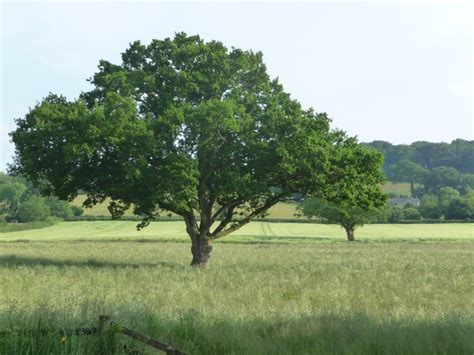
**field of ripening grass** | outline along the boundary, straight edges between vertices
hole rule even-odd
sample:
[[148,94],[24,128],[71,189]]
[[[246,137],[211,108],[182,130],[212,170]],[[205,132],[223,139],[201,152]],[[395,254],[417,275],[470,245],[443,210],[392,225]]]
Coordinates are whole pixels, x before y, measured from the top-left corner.
[[[470,354],[474,351],[474,241],[473,224],[410,225],[369,225],[355,232],[361,242],[347,243],[343,230],[336,226],[309,224],[253,223],[222,242],[215,242],[210,268],[206,270],[190,268],[190,248],[181,222],[156,222],[140,233],[135,230],[135,222],[66,222],[42,229],[0,234],[0,354],[96,354],[100,345],[97,338],[88,336],[61,336],[58,332],[45,335],[15,333],[11,329],[66,328],[95,326],[99,314],[109,314],[114,321],[173,345],[190,354]],[[124,343],[137,354],[153,352],[133,341],[119,338],[116,353],[125,353]]]

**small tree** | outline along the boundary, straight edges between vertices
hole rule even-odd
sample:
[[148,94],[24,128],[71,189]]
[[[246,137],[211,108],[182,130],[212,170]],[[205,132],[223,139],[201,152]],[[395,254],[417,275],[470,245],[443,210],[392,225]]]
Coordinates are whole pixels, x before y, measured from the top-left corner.
[[437,196],[432,194],[426,194],[421,197],[419,210],[421,214],[424,218],[439,219],[443,214],[443,212],[439,205],[439,201]]
[[[354,232],[357,227],[381,217],[385,211],[384,207],[387,197],[380,189],[380,185],[385,178],[382,172],[383,158],[379,152],[364,147],[351,140],[344,143],[345,149],[339,151],[331,157],[332,170],[329,174],[329,180],[333,188],[326,196],[306,199],[300,208],[303,214],[309,218],[316,216],[322,217],[331,222],[340,224],[345,230],[349,241],[355,241]],[[364,169],[353,169],[357,166]]]
[[403,207],[402,213],[403,219],[408,220],[420,220],[421,218],[420,212],[415,208],[413,207],[405,207],[404,209]]
[[445,218],[448,219],[474,219],[474,195],[464,196],[455,199],[451,201],[446,211]]
[[9,213],[7,214],[13,215],[17,213],[21,198],[28,188],[25,185],[18,182],[14,182],[9,180],[5,180],[7,181],[0,183],[0,214]]
[[446,214],[451,202],[459,198],[460,197],[460,193],[455,189],[451,187],[441,187],[436,193],[436,195],[438,199],[438,205],[440,210],[443,215],[447,215]]
[[55,217],[60,217],[58,218],[66,219],[73,216],[74,214],[72,207],[68,202],[60,200],[56,197],[52,196],[49,196],[45,198],[45,202],[48,207],[50,210],[50,214]]
[[15,216],[20,222],[29,222],[42,221],[46,219],[50,215],[50,211],[43,198],[39,196],[30,196],[29,198],[21,203]]
[[387,208],[388,214],[387,221],[390,223],[399,223],[404,218],[403,209],[397,206],[389,206],[388,210]]
[[356,206],[351,207],[339,205],[317,198],[311,198],[305,200],[301,207],[302,213],[309,218],[314,217],[321,217],[330,222],[340,224],[346,232],[348,241],[354,241],[355,239],[354,233],[357,227],[362,226],[377,219],[381,214],[382,210],[378,208],[364,208]]
[[449,187],[458,188],[458,186],[462,185],[462,176],[455,168],[449,167],[442,166],[431,169],[428,175],[424,179],[423,183],[426,191],[432,193],[437,191],[443,187]]
[[74,216],[77,217],[82,216],[83,212],[84,212],[83,208],[80,207],[75,205],[71,205],[71,208]]

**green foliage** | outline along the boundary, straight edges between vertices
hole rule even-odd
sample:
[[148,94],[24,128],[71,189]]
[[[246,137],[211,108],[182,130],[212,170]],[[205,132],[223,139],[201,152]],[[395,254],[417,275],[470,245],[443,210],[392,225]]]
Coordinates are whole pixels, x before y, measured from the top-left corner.
[[448,207],[451,202],[456,199],[459,198],[460,194],[457,190],[451,187],[442,187],[437,191],[435,195],[438,197],[438,205],[443,214],[445,214]]
[[429,174],[429,170],[410,160],[405,159],[399,161],[390,167],[387,171],[387,175],[390,180],[394,182],[403,182],[418,183],[422,183],[427,175]]
[[454,168],[442,166],[435,168],[431,169],[429,174],[425,178],[423,183],[426,191],[431,192],[436,191],[443,187],[451,187],[456,188],[462,184],[462,177],[460,173]]
[[18,210],[20,203],[21,198],[28,188],[23,184],[16,182],[5,182],[0,184],[0,214],[10,213],[15,214]]
[[49,208],[45,203],[44,199],[38,196],[31,196],[25,201],[21,203],[15,216],[19,222],[25,222],[42,221],[47,219],[51,212]]
[[[328,115],[305,109],[285,91],[277,80],[271,80],[262,59],[262,53],[228,48],[218,41],[204,42],[200,37],[177,33],[173,39],[153,40],[148,46],[136,41],[122,54],[122,63],[115,64],[102,60],[91,81],[93,89],[74,101],[68,101],[62,96],[50,95],[17,121],[17,129],[10,135],[16,147],[15,171],[22,173],[43,191],[71,201],[81,190],[89,194],[84,204],[87,208],[110,198],[109,210],[116,219],[132,206],[134,214],[144,217],[142,227],[165,210],[182,216],[194,246],[202,246],[204,241],[216,239],[231,233],[255,218],[264,216],[272,205],[295,193],[313,194],[333,200],[347,199],[349,203],[369,207],[369,201],[379,194],[377,185],[383,176],[372,173],[381,163],[381,155],[357,146],[357,142],[340,131],[330,131]],[[356,194],[345,187],[350,179],[360,191]]]
[[385,160],[384,168],[387,170],[401,160],[409,160],[414,162],[425,168],[430,169],[442,166],[450,167],[454,168],[463,173],[474,173],[474,141],[469,141],[461,139],[457,139],[448,144],[444,143],[416,142],[409,145],[394,145],[388,142],[382,141],[376,141],[365,144],[380,151],[384,154]]
[[[101,60],[99,73],[95,74],[92,82],[96,88],[75,102],[68,102],[62,97],[50,96],[19,121],[17,131],[12,134],[18,153],[17,166],[46,192],[53,191],[62,198],[74,197],[80,188],[90,193],[85,205],[91,205],[107,196],[112,197],[111,210],[117,217],[133,202],[135,213],[153,217],[158,213],[156,206],[183,215],[200,208],[199,188],[204,189],[209,198],[221,206],[249,204],[255,211],[277,198],[268,188],[277,185],[287,194],[291,191],[314,186],[307,184],[312,179],[319,188],[314,174],[320,174],[325,162],[324,146],[328,144],[328,118],[324,115],[302,110],[297,102],[290,99],[280,84],[269,79],[260,53],[246,52],[237,49],[229,51],[219,42],[204,43],[198,36],[177,35],[173,40],[154,41],[147,47],[136,41],[125,53],[120,67]],[[304,175],[309,177],[290,182],[291,178]],[[297,162],[296,155],[304,162],[307,166]]]
[[386,195],[381,191],[380,186],[385,180],[385,176],[382,171],[383,157],[380,153],[366,148],[357,143],[355,139],[349,139],[343,142],[339,148],[333,151],[329,160],[331,164],[330,170],[326,179],[330,187],[325,195],[316,190],[315,196],[322,199],[343,209],[359,209],[366,210],[383,206],[386,201]]
[[416,208],[410,207],[406,208],[404,208],[402,209],[402,213],[403,219],[408,220],[419,220],[421,219],[421,215],[419,211]]
[[309,218],[316,217],[321,217],[331,222],[339,224],[345,228],[352,229],[358,226],[361,226],[376,219],[378,210],[376,209],[365,209],[358,207],[352,207],[344,208],[323,200],[316,198],[308,198],[302,203],[301,208],[302,213]]
[[14,219],[23,222],[30,222],[45,221],[47,217],[66,219],[71,218],[74,214],[80,215],[83,210],[77,207],[73,207],[67,202],[61,201],[56,197],[51,196],[43,197],[38,196],[38,193],[26,179],[16,176],[10,176],[0,173],[0,215],[3,214],[10,220]]
[[316,194],[317,198],[309,198],[304,201],[301,206],[302,213],[309,218],[316,216],[324,218],[331,222],[340,224],[347,231],[349,240],[353,240],[353,232],[356,227],[377,219],[381,213],[380,208],[385,205],[386,195],[380,190],[380,185],[385,179],[382,170],[382,156],[377,152],[366,148],[353,141],[347,141],[343,148],[338,150],[331,156],[330,160],[333,168],[328,174],[328,181],[332,188],[329,193],[321,198],[321,194]]
[[434,194],[426,194],[421,198],[420,211],[423,217],[428,218],[439,218],[443,216],[447,219],[470,219],[472,215],[471,203],[474,195],[467,190],[466,189],[467,194],[463,196],[460,195],[459,191],[451,187],[442,187]]
[[446,219],[459,219],[457,220],[466,219],[474,219],[474,195],[470,194],[472,195],[465,196],[458,198],[453,199],[449,204],[446,211],[445,215]]
[[75,205],[71,205],[71,209],[74,216],[77,217],[82,216],[84,212],[84,209],[79,206]]
[[384,210],[379,207],[372,206],[363,208],[358,206],[353,207],[341,204],[338,205],[318,198],[309,198],[304,201],[300,207],[302,213],[309,218],[314,217],[321,217],[330,222],[340,224],[348,233],[354,231],[357,227],[376,220],[384,213]]
[[50,215],[63,219],[67,219],[73,216],[74,214],[72,206],[68,203],[69,202],[59,200],[57,197],[51,196],[49,196],[45,198],[45,203],[48,207],[50,211]]
[[[365,145],[375,148],[384,154],[385,162],[384,168],[389,178],[394,181],[407,181],[411,183],[411,192],[412,196],[420,197],[427,193],[434,194],[444,187],[451,187],[457,190],[463,195],[467,195],[469,190],[474,188],[474,141],[466,141],[459,139],[450,144],[440,143],[416,142],[410,145],[393,145],[387,142],[377,141]],[[441,210],[445,210],[447,206],[442,206]],[[415,182],[420,185],[415,186]],[[444,211],[439,212],[443,215]]]
[[428,194],[424,194],[420,200],[420,211],[421,215],[425,218],[430,218],[435,219],[439,218],[443,215],[443,211],[442,210],[439,206],[439,201],[437,196],[436,195]]
[[461,177],[462,190],[472,189],[474,189],[474,174],[464,174]]
[[399,207],[395,206],[394,206],[389,209],[389,214],[387,220],[388,222],[393,223],[398,223],[404,219],[403,209]]

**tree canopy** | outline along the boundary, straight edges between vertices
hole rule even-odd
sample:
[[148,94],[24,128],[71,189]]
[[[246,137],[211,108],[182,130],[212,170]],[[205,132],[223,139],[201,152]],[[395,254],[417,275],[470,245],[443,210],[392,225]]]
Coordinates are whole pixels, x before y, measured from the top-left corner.
[[[122,54],[122,63],[117,65],[101,59],[98,72],[89,80],[94,88],[73,101],[51,94],[17,121],[18,128],[11,135],[16,147],[16,158],[13,170],[24,174],[44,193],[71,200],[81,191],[87,192],[86,207],[111,198],[109,209],[114,217],[119,218],[132,204],[134,213],[143,217],[142,227],[164,210],[173,212],[183,217],[192,243],[193,265],[207,265],[213,241],[234,231],[265,212],[281,199],[295,192],[325,196],[342,196],[354,200],[363,200],[363,194],[351,195],[342,188],[348,177],[363,174],[372,163],[373,157],[353,149],[356,141],[342,132],[329,129],[330,121],[326,114],[303,109],[283,88],[279,82],[269,77],[260,52],[228,49],[218,41],[205,42],[199,37],[178,33],[173,39],[153,40],[148,46],[136,41]],[[341,157],[353,151],[356,161],[343,168],[333,162],[334,157]],[[374,194],[374,188],[365,188],[364,194]],[[341,192],[334,188],[340,183]]]

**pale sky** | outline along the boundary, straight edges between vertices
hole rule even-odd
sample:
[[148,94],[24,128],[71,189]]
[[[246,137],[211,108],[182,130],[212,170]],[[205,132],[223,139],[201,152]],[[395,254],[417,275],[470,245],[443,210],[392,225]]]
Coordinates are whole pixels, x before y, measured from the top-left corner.
[[206,40],[220,40],[227,46],[262,51],[270,74],[274,77],[278,76],[287,91],[307,108],[311,106],[318,112],[326,112],[333,120],[333,126],[344,129],[351,135],[357,135],[361,141],[384,140],[399,144],[421,140],[449,142],[455,138],[474,139],[473,98],[473,7],[467,2],[313,2],[297,3],[293,2],[229,3],[98,2],[66,3],[60,2],[32,3],[5,1],[1,4],[1,70],[0,171],[4,171],[14,152],[7,133],[15,128],[13,119],[24,115],[33,105],[51,92],[73,99],[90,87],[86,81],[96,70],[100,58],[116,63],[130,42],[137,40],[147,43],[153,38],[162,39],[181,31],[191,34],[198,34]]

